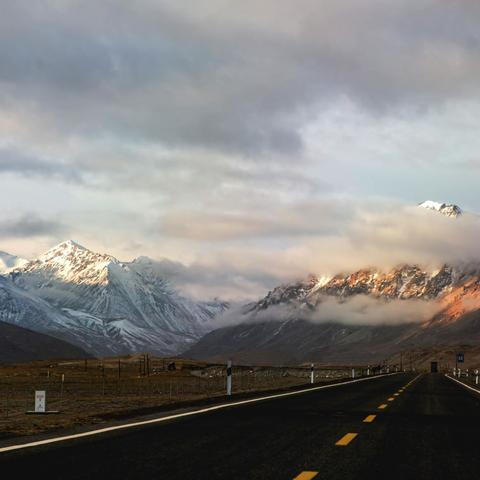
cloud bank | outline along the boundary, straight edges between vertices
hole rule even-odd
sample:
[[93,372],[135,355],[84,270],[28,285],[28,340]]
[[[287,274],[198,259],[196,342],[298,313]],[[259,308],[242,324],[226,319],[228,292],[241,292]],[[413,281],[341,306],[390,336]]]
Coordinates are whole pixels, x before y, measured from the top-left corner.
[[141,255],[178,261],[177,280],[186,291],[200,297],[256,298],[278,284],[310,273],[331,274],[372,265],[386,268],[405,261],[427,265],[477,258],[478,221],[469,215],[455,222],[408,207],[426,199],[455,202],[469,211],[480,211],[478,195],[480,92],[480,7],[471,1],[442,2],[438,0],[391,2],[382,0],[288,1],[236,2],[213,0],[187,5],[177,1],[24,1],[4,1],[0,21],[0,196],[5,220],[0,228],[3,250],[31,258],[69,235],[89,247],[127,260]]

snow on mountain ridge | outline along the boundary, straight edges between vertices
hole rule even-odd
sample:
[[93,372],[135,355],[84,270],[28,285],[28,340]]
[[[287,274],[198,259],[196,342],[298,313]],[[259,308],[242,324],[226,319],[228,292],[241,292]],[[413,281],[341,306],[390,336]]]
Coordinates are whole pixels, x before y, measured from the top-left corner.
[[[50,327],[59,335],[65,335],[65,327],[79,333],[76,337],[77,343],[95,354],[104,354],[105,350],[115,353],[148,350],[162,354],[175,354],[204,334],[209,328],[209,320],[229,306],[222,302],[205,302],[195,301],[179,294],[164,273],[159,263],[146,257],[141,257],[131,262],[121,262],[110,255],[96,253],[72,241],[67,241],[56,246],[25,265],[12,271],[8,277],[14,286],[47,303],[62,313]],[[34,328],[35,320],[23,315],[24,326]]]
[[454,204],[441,203],[432,201],[430,199],[419,204],[418,206],[429,210],[433,210],[441,213],[446,216],[455,218],[463,214],[463,212],[461,208]]
[[29,261],[25,259],[11,254],[6,252],[0,251],[0,274],[5,274],[16,268],[24,266]]
[[46,277],[53,279],[80,284],[104,284],[108,283],[108,267],[112,264],[121,264],[117,259],[109,255],[96,253],[86,248],[71,240],[69,240],[54,247],[38,257],[38,259],[31,261],[20,269],[24,272],[37,272],[41,270]]

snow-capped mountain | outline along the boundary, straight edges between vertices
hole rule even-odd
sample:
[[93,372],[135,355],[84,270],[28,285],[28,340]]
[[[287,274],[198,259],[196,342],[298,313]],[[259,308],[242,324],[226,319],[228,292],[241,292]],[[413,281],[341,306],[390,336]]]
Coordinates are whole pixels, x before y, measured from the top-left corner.
[[16,268],[20,268],[29,261],[25,259],[2,251],[0,251],[0,274],[4,274]]
[[427,209],[436,211],[446,216],[455,218],[459,216],[463,213],[461,208],[454,204],[441,203],[428,200],[423,202],[418,205],[419,207]]
[[[4,289],[10,288],[9,294],[16,308],[9,308],[7,303],[0,301],[0,319],[26,327],[53,334],[72,341],[95,354],[122,353],[146,350],[161,354],[175,354],[197,340],[208,330],[207,321],[229,306],[221,302],[197,302],[178,294],[167,278],[162,276],[156,262],[145,257],[129,262],[121,262],[112,256],[91,251],[73,241],[67,241],[58,245],[39,257],[11,271],[3,282]],[[31,302],[44,313],[40,316],[32,313]]]
[[[337,275],[327,279],[311,275],[304,280],[277,287],[259,301],[245,306],[239,314],[239,324],[208,333],[185,354],[190,357],[217,360],[231,358],[243,362],[283,363],[313,361],[332,362],[371,361],[387,357],[403,349],[419,346],[480,342],[480,265],[446,265],[432,272],[415,265],[403,265],[385,272],[374,269],[366,269],[351,273]],[[329,314],[334,314],[336,308],[344,308],[348,315],[353,312],[348,309],[349,301],[366,299],[370,314],[374,314],[374,308],[380,308],[392,301],[401,302],[394,307],[399,310],[403,301],[418,301],[416,308],[426,304],[436,306],[422,322],[407,321],[392,325],[388,317],[378,324],[353,324],[343,323],[335,317],[320,316],[327,306]],[[358,308],[365,308],[361,302]],[[323,318],[316,322],[314,318]]]
[[437,298],[458,282],[461,278],[468,277],[476,270],[470,272],[466,269],[456,268],[445,265],[438,270],[429,272],[416,265],[403,265],[385,272],[371,268],[361,270],[348,274],[340,274],[327,279],[311,275],[305,280],[277,287],[268,293],[267,296],[252,306],[248,311],[255,312],[265,310],[274,305],[287,304],[315,308],[319,306],[324,298],[330,296],[343,300],[360,294],[388,300],[399,299],[423,299],[428,300]]

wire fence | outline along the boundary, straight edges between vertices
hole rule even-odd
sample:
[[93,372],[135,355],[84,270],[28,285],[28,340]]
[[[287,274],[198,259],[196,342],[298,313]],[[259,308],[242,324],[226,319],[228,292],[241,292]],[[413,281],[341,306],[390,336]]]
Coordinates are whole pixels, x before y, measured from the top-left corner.
[[[101,421],[117,414],[142,413],[142,409],[152,409],[156,407],[224,396],[226,392],[226,365],[200,364],[174,359],[158,359],[143,355],[138,358],[93,360],[82,362],[66,362],[33,364],[0,367],[0,439],[2,430],[8,433],[33,433],[46,428],[81,424],[87,421]],[[232,376],[233,394],[257,392],[303,386],[311,382],[311,366],[289,367],[259,366],[234,366]],[[314,383],[326,382],[381,373],[379,368],[356,366],[353,373],[351,366],[333,367],[322,367],[316,366],[314,370]],[[45,390],[47,410],[60,412],[54,418],[50,416],[48,420],[30,417],[24,413],[34,410],[34,395],[37,390]]]

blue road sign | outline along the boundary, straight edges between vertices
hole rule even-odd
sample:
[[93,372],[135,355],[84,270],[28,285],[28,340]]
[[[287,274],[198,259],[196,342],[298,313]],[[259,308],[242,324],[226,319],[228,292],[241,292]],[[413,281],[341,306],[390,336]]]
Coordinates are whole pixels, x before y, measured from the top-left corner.
[[464,354],[462,353],[457,353],[457,362],[460,363],[464,363]]

